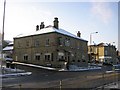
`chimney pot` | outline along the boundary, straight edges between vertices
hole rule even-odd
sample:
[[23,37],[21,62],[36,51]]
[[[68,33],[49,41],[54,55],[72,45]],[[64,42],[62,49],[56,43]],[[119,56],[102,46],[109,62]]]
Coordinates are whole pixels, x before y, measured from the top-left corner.
[[36,26],[36,31],[40,30],[39,29],[39,25]]
[[43,29],[45,27],[44,22],[41,22],[40,29]]
[[54,28],[58,29],[59,27],[59,23],[58,25],[59,22],[57,17],[55,17],[54,20]]
[[78,31],[77,36],[80,37],[81,37],[81,35],[80,31]]

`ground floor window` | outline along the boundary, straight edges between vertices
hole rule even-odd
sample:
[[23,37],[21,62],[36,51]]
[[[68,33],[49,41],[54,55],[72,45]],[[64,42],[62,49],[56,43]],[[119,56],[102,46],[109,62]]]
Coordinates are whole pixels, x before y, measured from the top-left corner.
[[61,61],[65,61],[64,53],[60,52],[58,54],[58,60]]
[[46,61],[50,61],[51,59],[51,54],[50,53],[46,53],[45,55],[45,59]]
[[35,56],[35,60],[40,60],[40,54],[36,54]]
[[24,60],[28,60],[28,55],[26,55],[28,54],[24,55]]

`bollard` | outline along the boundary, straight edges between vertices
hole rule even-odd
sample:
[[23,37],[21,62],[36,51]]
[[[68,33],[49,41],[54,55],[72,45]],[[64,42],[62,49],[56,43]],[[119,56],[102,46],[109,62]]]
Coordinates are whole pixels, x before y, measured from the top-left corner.
[[62,80],[60,80],[60,90],[61,90],[62,86]]
[[6,65],[7,68],[10,68],[11,64],[10,62],[7,62]]
[[21,90],[21,86],[23,85],[19,84],[19,90]]

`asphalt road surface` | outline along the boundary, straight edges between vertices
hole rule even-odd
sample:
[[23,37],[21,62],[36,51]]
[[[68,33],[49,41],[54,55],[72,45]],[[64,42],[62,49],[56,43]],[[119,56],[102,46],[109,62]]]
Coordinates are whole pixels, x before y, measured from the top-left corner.
[[97,87],[107,84],[111,82],[117,82],[120,78],[119,79],[120,75],[118,72],[108,73],[106,73],[104,72],[111,69],[111,67],[103,67],[102,70],[96,70],[86,71],[70,72],[65,72],[51,71],[38,68],[30,67],[29,66],[17,65],[17,68],[22,69],[28,72],[32,72],[32,74],[28,76],[11,77],[7,78],[3,78],[2,80],[3,88],[2,90],[13,90],[9,88],[21,88],[20,90],[23,88],[30,88],[28,89],[33,88],[33,90],[40,88],[90,88],[94,90]]

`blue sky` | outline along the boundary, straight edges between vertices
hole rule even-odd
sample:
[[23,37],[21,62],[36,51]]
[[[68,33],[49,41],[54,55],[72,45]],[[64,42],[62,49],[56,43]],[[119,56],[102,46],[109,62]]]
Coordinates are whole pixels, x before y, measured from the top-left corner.
[[[92,41],[97,44],[102,42],[107,43],[111,43],[112,45],[114,41],[115,42],[114,45],[118,46],[118,3],[116,2],[94,2],[93,0],[88,2],[41,2],[37,0],[24,1],[20,0],[14,1],[16,0],[7,0],[6,7],[5,29],[5,39],[9,40],[13,40],[13,36],[14,37],[22,33],[25,33],[34,32],[37,24],[39,25],[43,20],[45,24],[46,25],[53,25],[54,16],[59,18],[59,27],[68,31],[74,34],[76,34],[78,30],[79,31],[81,32],[81,37],[89,41],[90,39],[90,33],[96,32],[97,30],[98,34],[92,34]],[[0,13],[4,12],[3,11],[3,0],[1,0],[0,3]],[[0,14],[0,31],[2,31],[2,14]],[[106,0],[101,0],[104,1]]]

